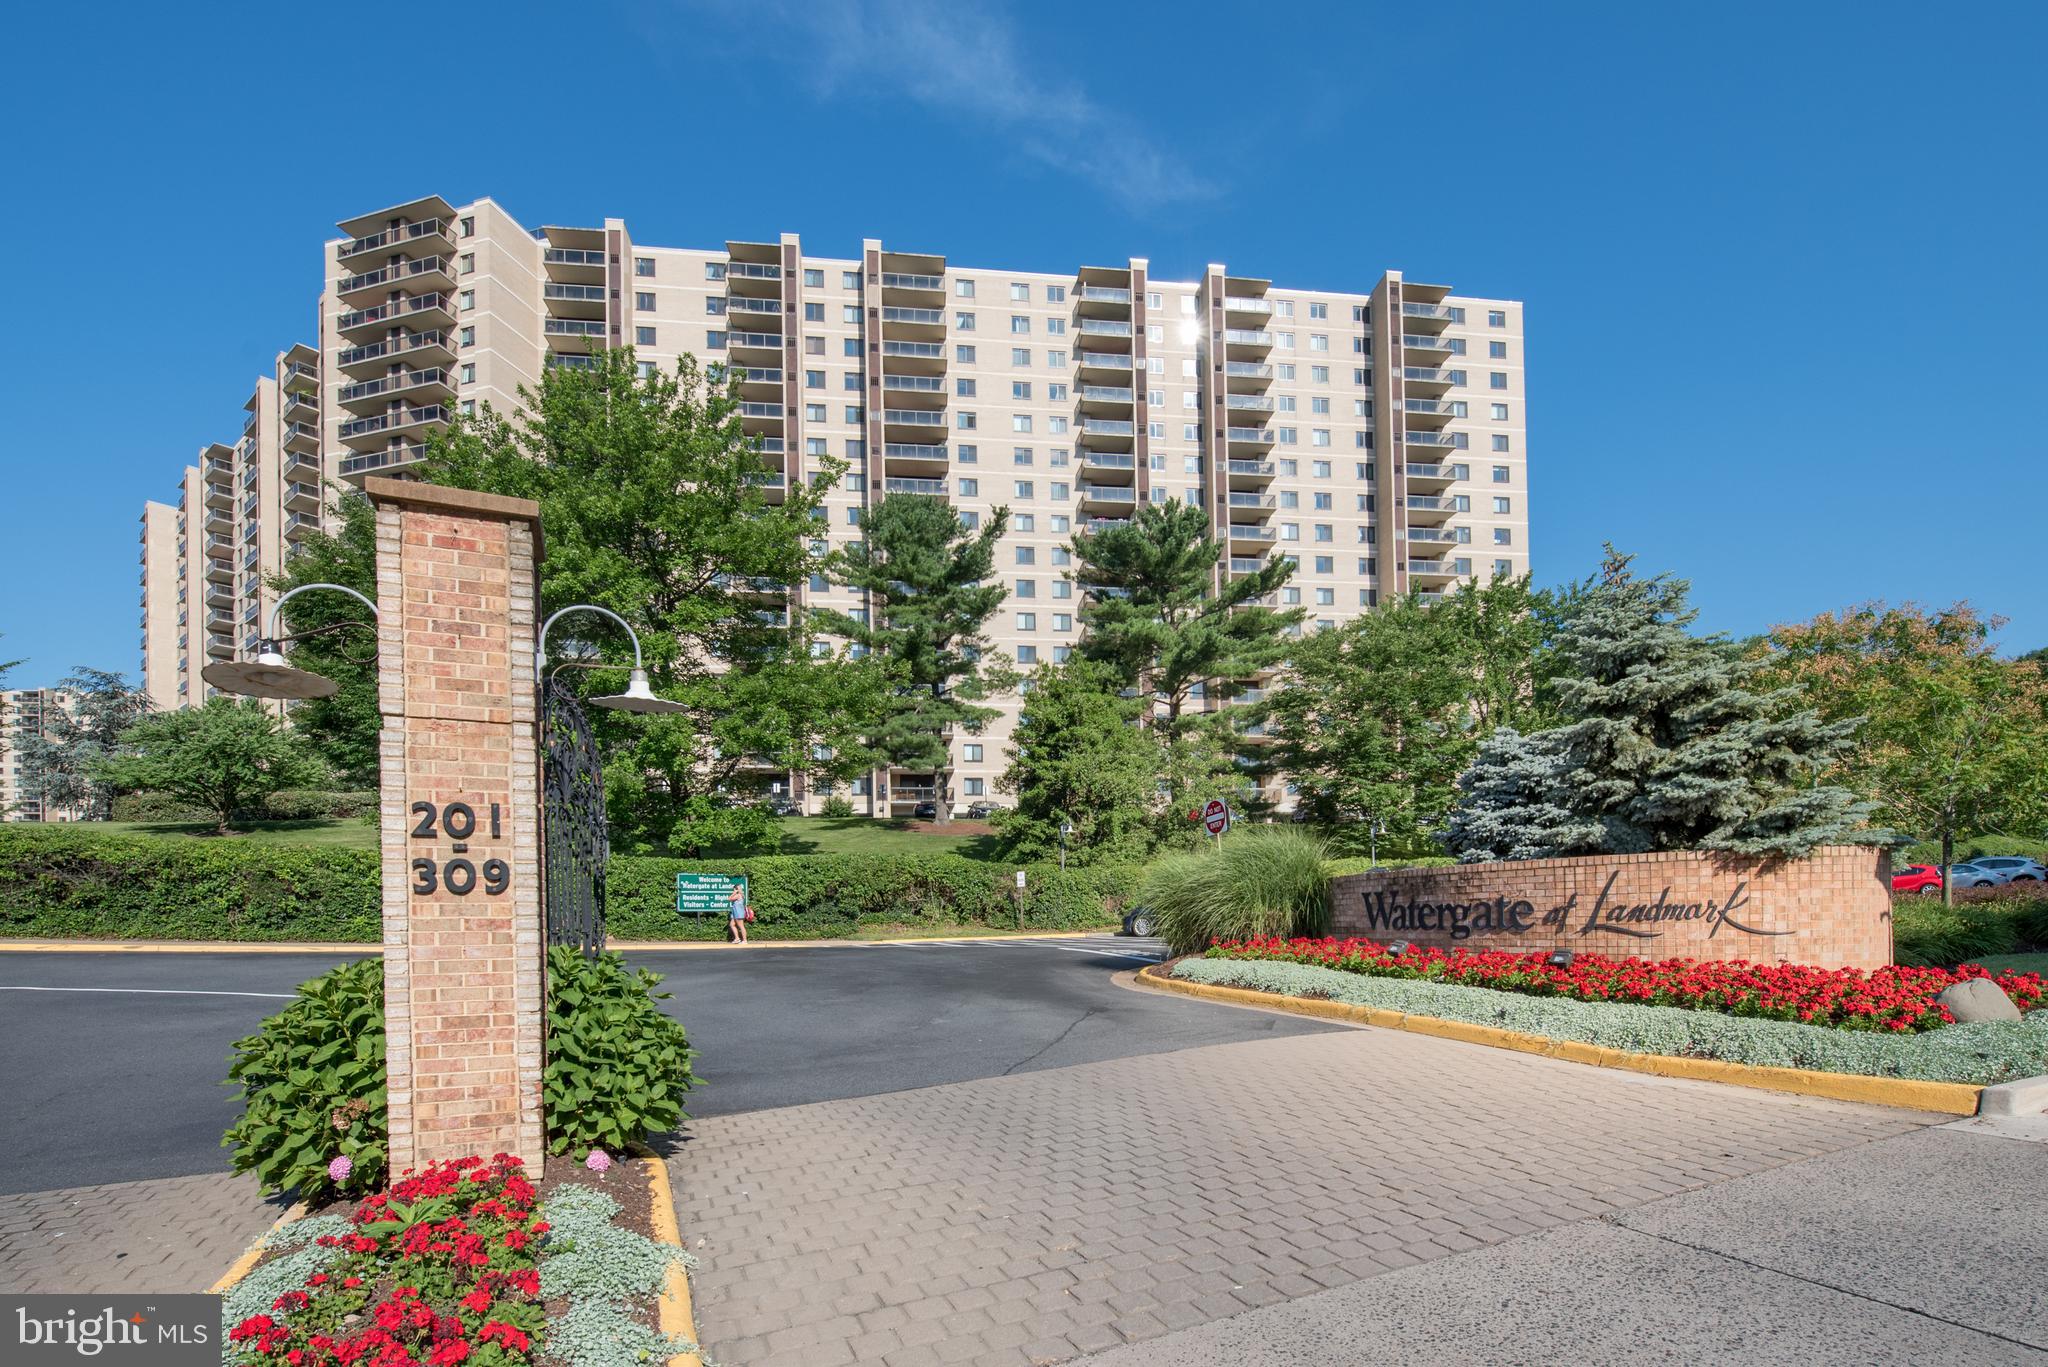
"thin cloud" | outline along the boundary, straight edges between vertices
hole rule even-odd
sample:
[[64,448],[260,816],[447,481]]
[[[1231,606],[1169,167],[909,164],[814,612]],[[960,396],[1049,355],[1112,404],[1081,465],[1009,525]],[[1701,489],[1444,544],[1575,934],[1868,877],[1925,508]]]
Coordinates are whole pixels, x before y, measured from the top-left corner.
[[823,100],[887,93],[905,98],[944,118],[968,120],[1011,142],[1016,151],[1051,170],[1088,182],[1134,211],[1149,211],[1213,197],[1216,188],[1122,114],[1102,107],[1081,85],[1025,69],[1025,44],[1006,18],[961,4],[930,0],[890,0],[866,5],[759,3],[743,9],[751,24],[769,14],[797,42],[783,49]]

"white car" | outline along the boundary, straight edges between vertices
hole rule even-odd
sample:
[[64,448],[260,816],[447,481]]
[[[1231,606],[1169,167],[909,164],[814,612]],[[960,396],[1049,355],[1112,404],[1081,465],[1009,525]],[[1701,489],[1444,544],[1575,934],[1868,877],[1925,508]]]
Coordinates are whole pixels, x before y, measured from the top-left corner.
[[1987,875],[1994,884],[2048,881],[2048,867],[2034,859],[2022,857],[1982,857],[1968,861],[1967,866]]

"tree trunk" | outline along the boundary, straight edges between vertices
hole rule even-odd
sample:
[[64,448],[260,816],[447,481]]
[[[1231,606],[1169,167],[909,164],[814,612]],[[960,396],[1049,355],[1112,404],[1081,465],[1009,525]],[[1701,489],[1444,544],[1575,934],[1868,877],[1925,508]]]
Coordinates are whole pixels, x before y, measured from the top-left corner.
[[934,771],[934,797],[935,823],[942,825],[947,824],[952,820],[950,789],[950,776],[953,771],[949,768]]
[[1952,862],[1953,840],[1953,831],[1945,826],[1941,834],[1940,868],[1942,900],[1944,907],[1951,907],[1953,903],[1953,894],[1950,871]]

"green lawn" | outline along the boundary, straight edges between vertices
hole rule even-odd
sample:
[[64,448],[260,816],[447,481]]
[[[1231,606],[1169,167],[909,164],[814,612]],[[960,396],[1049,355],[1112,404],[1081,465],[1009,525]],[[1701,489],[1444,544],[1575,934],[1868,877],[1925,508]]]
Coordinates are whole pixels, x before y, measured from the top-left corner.
[[1985,957],[1976,961],[1994,974],[2003,972],[2034,973],[2048,975],[2048,953],[2023,953]]
[[[309,819],[303,820],[252,822],[234,831],[227,839],[274,845],[308,845],[368,849],[377,848],[378,828],[361,819]],[[215,839],[214,827],[207,823],[151,822],[84,822],[71,824],[81,831],[112,834]]]

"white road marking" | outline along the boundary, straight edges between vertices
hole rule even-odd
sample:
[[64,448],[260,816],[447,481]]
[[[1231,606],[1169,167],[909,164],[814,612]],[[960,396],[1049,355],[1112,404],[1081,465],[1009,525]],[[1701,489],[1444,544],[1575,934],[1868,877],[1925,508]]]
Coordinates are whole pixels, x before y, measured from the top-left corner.
[[93,987],[65,987],[0,985],[0,991],[61,992],[89,992],[123,994],[169,995],[205,995],[278,999],[293,999],[296,993],[269,993],[184,989],[136,989]]

